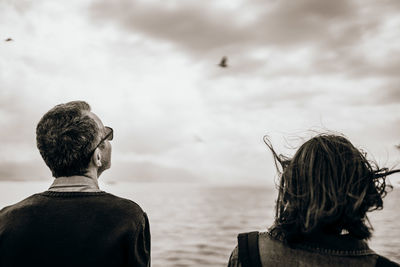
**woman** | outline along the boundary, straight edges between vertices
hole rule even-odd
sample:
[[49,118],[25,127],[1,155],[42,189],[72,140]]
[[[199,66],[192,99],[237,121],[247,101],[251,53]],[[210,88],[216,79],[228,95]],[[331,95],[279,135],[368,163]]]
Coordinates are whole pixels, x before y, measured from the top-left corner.
[[382,198],[386,195],[388,186],[385,182],[386,176],[399,171],[395,170],[390,171],[386,168],[381,169],[367,160],[366,155],[353,146],[344,136],[324,134],[315,137],[304,143],[297,151],[292,159],[277,154],[274,150],[268,139],[264,138],[265,143],[271,149],[280,178],[279,192],[276,204],[275,224],[265,233],[252,232],[238,235],[238,245],[233,251],[227,266],[400,266],[384,257],[380,256],[370,249],[365,241],[371,237],[372,227],[369,223],[366,212],[383,208]]

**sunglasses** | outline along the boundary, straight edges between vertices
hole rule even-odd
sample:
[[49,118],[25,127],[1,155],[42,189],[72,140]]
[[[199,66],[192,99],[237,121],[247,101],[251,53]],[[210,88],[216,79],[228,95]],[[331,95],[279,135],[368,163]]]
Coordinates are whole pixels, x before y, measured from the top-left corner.
[[109,141],[113,140],[113,129],[111,127],[105,126],[106,131],[108,132],[100,141],[92,151],[90,154],[91,156],[97,148],[106,140],[110,140]]

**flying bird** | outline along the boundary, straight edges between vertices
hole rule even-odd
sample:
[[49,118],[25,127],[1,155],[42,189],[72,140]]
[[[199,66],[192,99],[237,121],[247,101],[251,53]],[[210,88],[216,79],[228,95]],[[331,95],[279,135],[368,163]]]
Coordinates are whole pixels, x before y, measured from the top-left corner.
[[228,67],[227,62],[227,57],[226,56],[222,57],[222,58],[219,64],[220,67],[224,68]]
[[195,134],[194,136],[194,140],[199,143],[203,143],[204,141],[199,135]]
[[12,41],[14,40],[12,38],[8,38],[4,40],[7,42]]

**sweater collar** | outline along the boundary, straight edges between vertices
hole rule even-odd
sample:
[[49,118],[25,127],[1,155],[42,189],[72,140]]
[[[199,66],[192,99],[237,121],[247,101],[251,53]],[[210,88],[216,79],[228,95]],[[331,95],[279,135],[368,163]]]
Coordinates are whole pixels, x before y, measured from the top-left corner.
[[49,189],[49,191],[60,192],[98,192],[102,191],[99,188],[97,180],[94,180],[88,177],[84,176],[70,176],[68,177],[61,177],[55,178],[54,182],[52,184]]

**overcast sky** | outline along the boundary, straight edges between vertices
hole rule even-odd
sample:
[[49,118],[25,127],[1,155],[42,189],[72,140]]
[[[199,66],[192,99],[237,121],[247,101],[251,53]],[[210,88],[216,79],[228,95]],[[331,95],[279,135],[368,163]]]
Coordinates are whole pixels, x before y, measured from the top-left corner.
[[[274,178],[273,161],[261,138],[267,133],[278,151],[290,155],[301,142],[316,133],[331,130],[343,133],[358,147],[362,148],[382,165],[392,165],[399,162],[400,153],[394,146],[400,143],[400,2],[396,0],[369,1],[329,0],[264,1],[256,0],[187,0],[183,1],[127,0],[18,1],[0,0],[0,143],[0,179],[49,179],[51,175],[40,158],[35,142],[35,127],[42,115],[56,104],[74,100],[86,100],[104,122],[115,129],[112,169],[104,173],[104,180],[120,180],[244,182],[257,181],[272,183]],[[222,56],[228,56],[228,68],[217,67]]]

